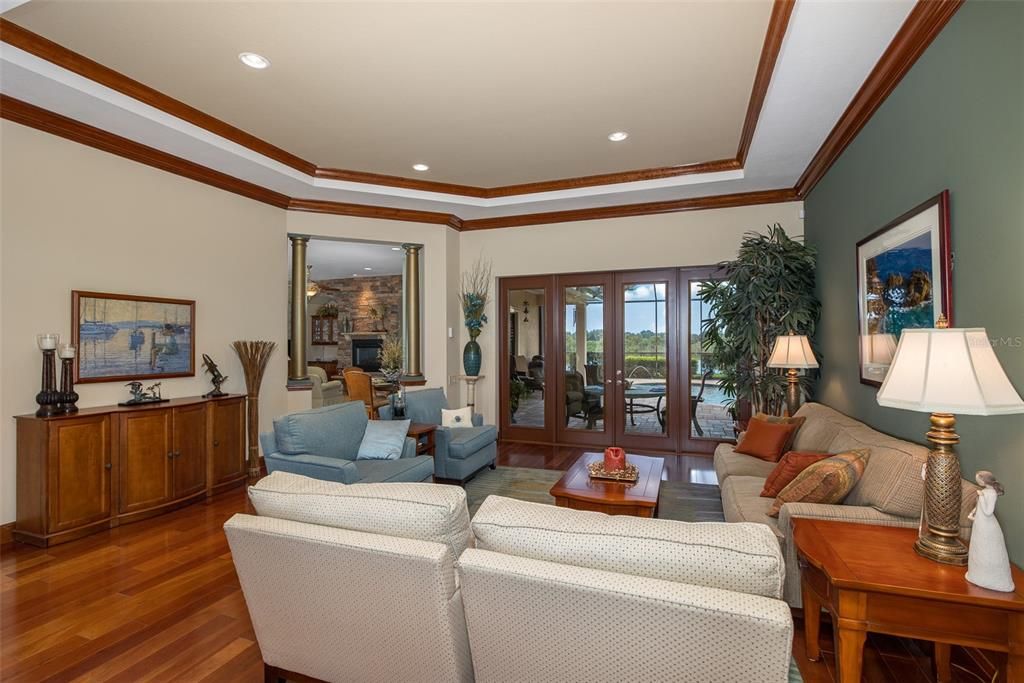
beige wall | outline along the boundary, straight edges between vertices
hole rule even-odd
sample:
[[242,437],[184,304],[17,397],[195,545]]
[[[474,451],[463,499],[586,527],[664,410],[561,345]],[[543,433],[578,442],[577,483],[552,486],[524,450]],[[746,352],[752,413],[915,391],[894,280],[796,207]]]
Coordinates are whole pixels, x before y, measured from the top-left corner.
[[[42,359],[34,341],[36,332],[57,331],[66,339],[70,334],[70,291],[75,289],[196,299],[196,377],[162,380],[165,397],[199,395],[211,387],[200,365],[202,352],[211,355],[229,378],[225,390],[244,393],[242,369],[230,344],[234,339],[270,339],[280,346],[268,371],[260,404],[263,423],[285,411],[285,331],[287,256],[284,211],[5,121],[0,130],[2,137],[2,321],[2,457],[0,461],[0,520],[5,523],[15,518],[15,436],[11,416],[34,411]],[[80,407],[112,404],[129,397],[121,382],[79,385]]]
[[[790,235],[803,235],[803,221],[799,218],[802,202],[776,204],[535,226],[519,228],[463,232],[460,239],[461,263],[470,264],[480,255],[492,259],[495,278],[522,275],[664,267],[713,264],[734,257],[744,231],[764,231],[766,225],[779,221]],[[487,376],[478,384],[477,410],[494,424],[497,402],[497,352],[496,347],[497,321],[493,295],[487,311],[489,322],[479,339],[484,357],[482,373]],[[469,340],[464,328],[460,328],[459,348]],[[497,282],[491,294],[497,295]]]

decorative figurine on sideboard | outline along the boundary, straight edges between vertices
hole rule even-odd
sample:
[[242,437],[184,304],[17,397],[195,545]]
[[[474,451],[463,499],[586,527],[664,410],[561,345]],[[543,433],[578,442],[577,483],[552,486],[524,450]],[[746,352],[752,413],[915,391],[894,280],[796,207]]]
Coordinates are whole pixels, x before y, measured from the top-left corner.
[[62,414],[73,414],[79,412],[76,403],[80,396],[74,391],[73,376],[73,365],[76,352],[76,348],[69,344],[61,344],[57,354],[61,360],[61,377],[58,408]]
[[41,383],[41,388],[35,399],[39,407],[36,413],[36,417],[51,417],[61,414],[60,405],[60,394],[56,389],[55,364],[55,354],[61,336],[55,333],[37,334],[37,344],[43,355]]
[[162,398],[161,393],[161,383],[158,382],[143,389],[143,383],[135,380],[126,384],[132,396],[130,400],[117,404],[120,406],[132,406],[156,403],[168,402],[170,400]]
[[221,390],[221,385],[229,378],[220,372],[217,365],[208,354],[202,354],[205,371],[210,374],[210,380],[213,385],[213,389],[209,392],[203,395],[204,398],[214,398],[226,396],[227,394]]
[[995,591],[1010,592],[1015,591],[1004,535],[998,520],[994,514],[997,497],[1004,493],[1004,489],[991,472],[983,470],[977,472],[975,479],[978,484],[983,487],[977,494],[977,504],[969,516],[973,523],[968,554],[968,568],[966,579],[972,584]]

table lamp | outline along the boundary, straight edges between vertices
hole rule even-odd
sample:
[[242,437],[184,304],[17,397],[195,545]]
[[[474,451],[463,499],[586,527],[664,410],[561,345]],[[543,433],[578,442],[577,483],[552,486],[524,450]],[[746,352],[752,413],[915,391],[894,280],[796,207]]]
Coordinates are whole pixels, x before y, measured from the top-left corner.
[[786,404],[789,415],[793,416],[800,407],[800,394],[798,369],[810,369],[819,367],[807,337],[803,335],[788,334],[777,337],[767,367],[776,368],[787,368],[787,383]]
[[1024,412],[1024,402],[1012,386],[996,357],[984,328],[948,328],[944,317],[940,317],[936,328],[903,329],[891,366],[877,395],[877,403],[883,406],[931,413],[928,441],[933,445],[926,463],[924,520],[914,549],[924,557],[946,564],[966,565],[968,557],[967,546],[960,540],[961,474],[955,447],[960,438],[955,432],[955,414],[996,415]]

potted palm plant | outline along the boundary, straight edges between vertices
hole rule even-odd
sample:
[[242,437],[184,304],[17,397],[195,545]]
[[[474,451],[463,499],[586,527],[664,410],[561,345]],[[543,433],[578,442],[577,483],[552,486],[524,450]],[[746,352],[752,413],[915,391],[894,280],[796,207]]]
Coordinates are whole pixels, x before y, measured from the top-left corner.
[[[779,415],[785,404],[786,381],[782,373],[767,366],[776,337],[785,334],[813,335],[820,312],[820,304],[815,294],[816,253],[813,248],[788,236],[780,224],[769,226],[766,234],[746,233],[735,260],[720,263],[714,278],[699,283],[699,295],[709,308],[709,317],[702,321],[703,344],[712,366],[720,371],[721,389],[735,399],[737,412],[744,412],[744,401],[755,411]],[[811,377],[803,376],[800,386],[806,395],[810,387]]]

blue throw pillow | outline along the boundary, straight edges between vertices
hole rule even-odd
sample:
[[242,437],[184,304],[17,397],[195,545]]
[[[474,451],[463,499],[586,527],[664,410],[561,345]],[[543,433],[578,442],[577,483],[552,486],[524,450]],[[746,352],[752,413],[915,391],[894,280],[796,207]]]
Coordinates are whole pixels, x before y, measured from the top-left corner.
[[405,440],[412,420],[369,420],[355,460],[393,460],[401,457]]

